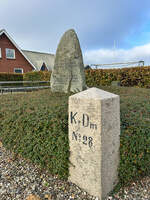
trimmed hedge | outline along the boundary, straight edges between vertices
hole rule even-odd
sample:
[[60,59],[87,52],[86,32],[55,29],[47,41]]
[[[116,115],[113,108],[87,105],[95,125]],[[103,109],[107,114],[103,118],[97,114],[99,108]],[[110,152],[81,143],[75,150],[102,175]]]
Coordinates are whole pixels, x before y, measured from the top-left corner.
[[23,74],[9,73],[0,73],[0,81],[23,81]]
[[121,86],[134,87],[150,88],[150,67],[148,66],[146,67],[135,67],[131,68],[113,69],[103,69],[87,70],[85,71],[86,77],[86,82],[88,86],[101,86],[99,85],[106,86],[110,86],[113,80],[114,81],[119,81],[121,85]]
[[50,79],[51,72],[35,71],[33,72],[28,72],[24,74],[10,73],[0,73],[0,81],[49,81]]
[[[23,81],[23,74],[9,73],[0,73],[0,81]],[[6,84],[5,82],[4,84],[0,84],[0,88],[2,86],[12,87],[17,86],[23,86],[23,84],[21,83],[16,83],[18,84],[14,83],[13,84],[11,83],[12,84],[8,83]]]
[[[0,81],[50,81],[50,77],[51,73],[49,72],[36,71],[34,72],[29,72],[24,74],[8,73],[0,73]],[[8,87],[14,86],[18,87],[19,86],[32,86],[49,85],[51,83],[34,83],[35,84],[33,85],[33,83],[16,83],[11,84],[7,83],[9,84],[3,84],[3,86],[10,86]]]
[[23,75],[23,80],[26,81],[50,81],[50,78],[51,72],[45,71],[35,71],[33,72],[28,72]]
[[[131,68],[113,69],[93,69],[85,70],[86,82],[89,87],[94,86],[110,86],[113,81],[119,81],[121,86],[133,87],[150,88],[150,66],[146,66],[148,67],[135,67]],[[14,81],[22,80],[27,81],[50,81],[51,72],[47,71],[35,71],[33,72],[29,72],[22,75],[23,74],[12,74],[0,73],[0,81],[5,81],[9,80]]]
[[[32,72],[29,72],[24,74],[23,76],[23,80],[26,81],[50,81],[50,77],[51,73],[47,71],[36,71]],[[35,84],[33,85],[33,83],[25,83],[24,82],[24,86],[45,86],[49,86],[51,84],[49,83],[34,83]]]
[[[148,67],[134,67],[130,68],[114,69],[93,69],[85,70],[86,82],[89,87],[95,86],[99,87],[100,86],[110,86],[113,81],[119,81],[121,86],[134,87],[150,88],[150,66],[146,66]],[[51,72],[44,72],[40,71],[38,72],[29,72],[25,74],[24,73],[23,79],[26,80],[35,80],[48,81],[50,80]]]

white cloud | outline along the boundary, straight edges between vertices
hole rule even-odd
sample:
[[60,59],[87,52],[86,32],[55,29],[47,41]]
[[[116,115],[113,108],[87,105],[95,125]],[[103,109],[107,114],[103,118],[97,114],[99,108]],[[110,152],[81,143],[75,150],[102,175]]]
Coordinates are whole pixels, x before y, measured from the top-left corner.
[[116,50],[110,49],[103,49],[87,51],[83,54],[85,64],[105,64],[123,62],[137,62],[143,60],[145,63],[145,65],[150,65],[150,43],[147,44],[142,46],[138,46],[131,49],[123,50],[125,49],[114,49]]
[[[150,21],[150,0],[144,0],[140,1],[134,0],[81,0],[72,1],[68,0],[43,0],[45,1],[37,0],[24,1],[16,0],[2,0],[0,8],[0,19],[2,19],[0,23],[0,29],[5,28],[14,38],[17,43],[24,49],[35,50],[54,53],[57,47],[57,45],[62,35],[67,29],[74,28],[78,35],[81,45],[84,50],[88,50],[100,48],[112,48],[115,39],[119,43],[119,47],[124,48],[133,46],[136,40],[142,38],[142,43],[136,43],[137,44],[144,44],[145,38],[141,36],[141,32],[144,31],[143,25]],[[149,34],[149,25],[147,25],[148,29],[147,31]],[[149,42],[150,40],[145,41]],[[13,12],[9,11],[13,10]]]

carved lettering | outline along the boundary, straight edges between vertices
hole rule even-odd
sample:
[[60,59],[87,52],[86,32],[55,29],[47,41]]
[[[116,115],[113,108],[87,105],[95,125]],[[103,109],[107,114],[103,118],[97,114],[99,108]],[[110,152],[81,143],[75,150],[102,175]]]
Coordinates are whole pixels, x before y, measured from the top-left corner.
[[96,129],[97,131],[97,125],[96,124],[90,123],[90,129]]
[[89,116],[87,114],[83,114],[83,118],[82,122],[84,127],[88,127],[89,125]]
[[83,136],[83,144],[87,145],[87,136]]
[[89,144],[88,142],[90,148],[91,147],[93,146],[93,138],[91,137],[87,138],[89,139]]
[[72,134],[72,140],[79,142],[79,143],[82,142],[81,144],[83,144],[87,146],[87,145],[91,148],[93,145],[93,138],[92,137],[88,137],[84,135],[83,136],[80,134],[73,131]]
[[74,131],[72,134],[72,140],[74,140],[75,138],[76,142],[78,138],[76,133]]
[[76,124],[77,123],[75,117],[77,114],[77,112],[73,114],[73,112],[71,112],[70,119],[71,119],[71,123],[75,122],[74,123]]

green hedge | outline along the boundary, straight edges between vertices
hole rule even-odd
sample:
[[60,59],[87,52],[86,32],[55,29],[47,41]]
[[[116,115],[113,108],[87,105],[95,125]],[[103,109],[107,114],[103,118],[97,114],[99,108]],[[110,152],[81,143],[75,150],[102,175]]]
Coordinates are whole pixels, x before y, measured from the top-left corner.
[[23,74],[9,73],[0,73],[0,81],[23,81]]
[[[0,81],[23,81],[23,74],[9,73],[0,73]],[[1,86],[10,87],[19,86],[23,86],[23,84],[21,83],[16,83],[18,84],[14,83],[13,84],[11,83],[12,84],[8,83],[9,84],[3,83],[5,84],[0,84],[0,88]]]
[[102,85],[103,86],[110,86],[113,81],[120,81],[121,86],[134,87],[150,88],[150,67],[148,66],[146,67],[135,67],[131,68],[113,69],[103,69],[87,70],[85,71],[86,77],[86,81],[88,86],[94,86],[92,85],[98,86]]
[[[34,72],[29,72],[24,74],[8,73],[0,73],[0,81],[50,81],[50,77],[51,73],[49,72],[36,71]],[[49,85],[50,83],[23,83],[25,84],[21,83],[15,83],[13,84],[3,84],[3,86],[31,86]]]
[[[98,69],[92,70],[94,69],[85,70],[86,82],[89,87],[94,85],[95,86],[110,86],[113,81],[119,81],[121,86],[134,87],[150,88],[150,66],[146,66],[148,67],[134,67],[130,68],[114,69]],[[15,80],[16,81],[20,80],[29,81],[50,81],[51,72],[47,71],[43,72],[44,71],[35,71],[33,72],[29,72],[22,75],[23,74],[14,74],[0,73],[0,81],[7,81],[11,80],[11,81]]]
[[[93,85],[98,87],[101,86],[110,86],[113,81],[119,81],[121,86],[134,87],[150,88],[150,67],[148,66],[146,67],[134,67],[130,68],[114,69],[98,69],[92,70],[94,69],[85,70],[86,82],[89,87],[93,86]],[[25,74],[24,73],[23,79],[26,80],[43,80],[48,81],[50,80],[51,72],[44,72],[40,71],[38,72],[29,72]]]
[[40,71],[36,71],[32,72],[28,72],[24,74],[10,73],[0,73],[0,81],[24,81],[22,80],[27,81],[49,81],[50,79],[51,72],[47,72],[46,70],[46,72]]
[[[50,81],[50,78],[51,72],[45,71],[36,71],[32,72],[29,72],[24,74],[23,76],[23,80],[26,81]],[[24,83],[24,86],[48,86],[51,84],[49,83]]]
[[23,76],[23,80],[26,81],[50,81],[50,78],[51,72],[47,71],[36,71],[32,72],[29,72],[24,74]]

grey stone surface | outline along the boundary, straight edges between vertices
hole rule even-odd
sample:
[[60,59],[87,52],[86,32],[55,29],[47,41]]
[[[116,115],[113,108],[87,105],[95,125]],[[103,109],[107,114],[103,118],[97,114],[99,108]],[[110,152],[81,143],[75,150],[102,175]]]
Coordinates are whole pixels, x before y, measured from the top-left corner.
[[69,101],[69,134],[70,156],[70,161],[69,174],[70,172],[69,180],[88,192],[91,195],[99,197],[100,199],[105,198],[108,193],[113,189],[116,184],[118,180],[118,175],[117,170],[119,162],[120,133],[120,103],[119,96],[96,88],[90,88],[90,89],[80,92],[74,95],[70,96]]
[[120,86],[120,81],[112,81],[111,84],[113,86]]
[[82,91],[86,89],[85,78],[84,68],[82,54],[78,38],[74,30],[71,29],[64,33],[64,34],[61,39],[57,49],[55,58],[54,67],[52,71],[51,80],[51,90],[54,92],[64,92],[66,93],[71,91],[73,92],[77,92]]

